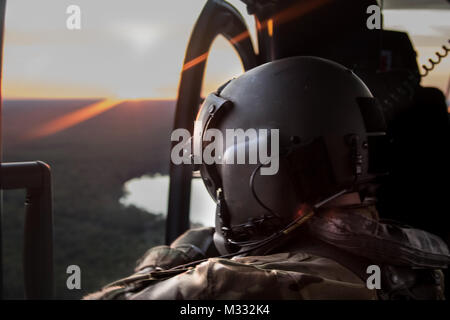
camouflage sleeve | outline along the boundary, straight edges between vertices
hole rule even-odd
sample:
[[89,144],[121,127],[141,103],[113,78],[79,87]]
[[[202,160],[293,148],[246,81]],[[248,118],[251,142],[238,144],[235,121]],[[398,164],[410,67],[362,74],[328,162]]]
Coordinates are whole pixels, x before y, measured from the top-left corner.
[[250,257],[234,259],[225,259],[213,258],[186,272],[156,283],[135,294],[128,296],[127,299],[145,300],[162,299],[225,299],[364,299],[377,299],[376,290],[369,290],[361,280],[347,269],[329,259],[297,253],[293,255],[287,253],[261,257]]
[[139,261],[135,271],[137,272],[141,271],[164,270],[172,268],[176,266],[213,256],[215,253],[213,250],[213,240],[214,228],[207,227],[205,228],[201,228],[191,229],[187,231],[180,236],[169,246],[162,245],[149,249]]
[[170,246],[162,245],[150,248],[137,262],[134,274],[129,277],[117,281],[106,286],[98,292],[92,293],[84,297],[84,299],[124,299],[129,295],[128,291],[132,290],[137,281],[141,281],[142,277],[154,271],[161,271],[170,269],[191,262],[209,257],[217,254],[213,245],[213,240],[214,228],[202,228],[190,229],[176,239]]
[[182,251],[165,245],[161,245],[152,248],[147,251],[144,255],[137,263],[137,267],[135,268],[135,272],[143,271],[161,270],[165,270],[183,264],[187,263],[191,261],[189,256]]
[[134,290],[138,282],[142,280],[142,277],[145,277],[155,271],[167,270],[176,266],[190,262],[190,258],[181,251],[165,245],[150,248],[137,263],[134,274],[125,278],[120,279],[107,285],[97,292],[91,293],[82,298],[85,300],[121,300],[126,299],[128,292]]

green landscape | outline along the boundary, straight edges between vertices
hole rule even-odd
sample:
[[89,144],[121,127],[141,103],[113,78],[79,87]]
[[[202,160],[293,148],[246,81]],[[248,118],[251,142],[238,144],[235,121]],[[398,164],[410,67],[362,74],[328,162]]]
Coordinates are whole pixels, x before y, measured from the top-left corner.
[[[97,116],[49,136],[32,140],[23,138],[38,126],[95,102],[95,100],[10,100],[4,102],[3,117],[3,162],[41,160],[51,165],[53,182],[55,284],[56,299],[79,299],[109,283],[132,272],[138,258],[152,246],[164,243],[165,220],[159,213],[151,214],[134,207],[125,207],[118,202],[123,193],[123,183],[132,178],[155,173],[167,174],[169,167],[170,134],[173,120],[175,101],[138,101],[124,102]],[[21,191],[4,191],[3,223],[4,299],[23,299],[22,247],[25,192]],[[81,269],[81,290],[68,290],[66,286],[66,268],[70,265],[78,265]]]

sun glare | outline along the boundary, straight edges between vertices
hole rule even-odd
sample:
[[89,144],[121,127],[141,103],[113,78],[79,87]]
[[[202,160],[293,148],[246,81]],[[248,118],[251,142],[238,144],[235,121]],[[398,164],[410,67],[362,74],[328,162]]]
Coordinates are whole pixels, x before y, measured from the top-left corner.
[[41,138],[52,135],[67,129],[87,120],[92,118],[108,110],[115,107],[120,104],[124,100],[112,99],[107,99],[91,104],[73,112],[67,114],[43,124],[34,130],[30,131],[24,138],[24,140],[31,140]]

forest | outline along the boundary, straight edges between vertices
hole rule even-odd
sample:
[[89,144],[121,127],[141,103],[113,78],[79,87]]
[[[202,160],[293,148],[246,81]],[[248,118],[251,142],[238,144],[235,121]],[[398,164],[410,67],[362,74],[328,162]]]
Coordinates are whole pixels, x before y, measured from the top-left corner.
[[[53,134],[33,139],[27,133],[44,124],[86,107],[97,101],[91,100],[9,100],[4,102],[3,119],[3,162],[42,160],[52,167],[54,226],[54,252],[55,298],[60,299],[79,299],[109,283],[132,273],[137,261],[150,247],[164,243],[165,219],[159,214],[145,212],[135,207],[125,207],[118,202],[123,193],[123,184],[129,179],[155,173],[167,174],[170,160],[170,137],[175,101],[140,101],[124,102],[96,116]],[[22,266],[25,192],[20,190],[3,192],[4,203],[2,213],[4,277],[4,299],[24,299]],[[67,275],[66,270],[69,265],[78,265],[81,270],[81,290],[69,290],[66,286]]]

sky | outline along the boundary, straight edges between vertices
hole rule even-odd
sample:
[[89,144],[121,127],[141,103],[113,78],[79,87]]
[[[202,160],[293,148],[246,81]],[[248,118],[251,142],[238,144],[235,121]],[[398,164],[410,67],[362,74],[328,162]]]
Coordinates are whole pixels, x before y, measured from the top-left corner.
[[[133,0],[121,1],[99,0],[9,0],[7,7],[3,85],[5,98],[63,98],[174,99],[176,95],[186,47],[192,28],[206,0]],[[408,31],[418,53],[419,62],[424,63],[446,42],[450,34],[450,4],[447,10],[435,10],[428,7],[440,1],[409,0],[412,9],[394,9],[403,1],[397,1],[396,7],[391,1],[385,0],[385,10],[385,28]],[[232,47],[222,38],[215,40],[209,59],[204,88],[205,93],[215,90],[223,82],[242,73],[242,66]],[[446,58],[425,80],[424,84],[438,87],[445,91],[449,80],[450,70],[450,58]],[[67,30],[67,7],[74,4],[81,8],[81,30]],[[244,16],[250,30],[256,29],[253,18],[246,13],[245,5],[238,0],[230,1]],[[251,31],[253,42],[255,34]]]

